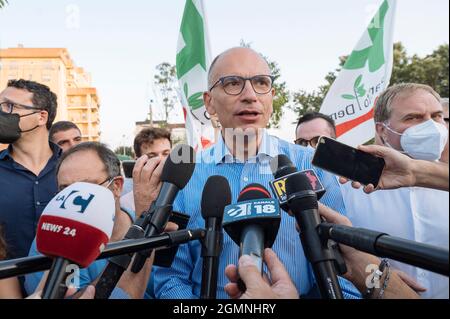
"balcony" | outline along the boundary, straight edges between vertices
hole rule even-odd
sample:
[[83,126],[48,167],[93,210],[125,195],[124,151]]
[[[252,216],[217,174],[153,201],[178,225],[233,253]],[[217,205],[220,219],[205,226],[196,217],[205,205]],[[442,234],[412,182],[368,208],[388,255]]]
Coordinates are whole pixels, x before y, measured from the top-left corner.
[[83,105],[70,105],[66,108],[69,110],[78,110],[82,109],[84,110],[88,110],[92,107],[89,106]]

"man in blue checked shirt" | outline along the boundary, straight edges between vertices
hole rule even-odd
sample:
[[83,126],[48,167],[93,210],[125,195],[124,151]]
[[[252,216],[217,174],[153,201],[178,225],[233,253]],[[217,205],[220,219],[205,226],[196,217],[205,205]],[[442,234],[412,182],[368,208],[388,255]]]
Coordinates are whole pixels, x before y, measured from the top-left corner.
[[[219,55],[213,62],[209,71],[208,81],[209,91],[204,93],[205,106],[210,115],[217,116],[222,127],[220,135],[215,145],[199,153],[194,173],[189,183],[178,195],[174,204],[174,211],[186,212],[191,217],[187,228],[203,228],[204,224],[200,209],[202,191],[208,177],[212,175],[222,175],[228,179],[232,193],[232,203],[236,202],[240,191],[248,184],[259,183],[269,189],[269,183],[273,178],[269,163],[272,158],[280,154],[286,154],[299,170],[311,169],[312,153],[309,149],[289,143],[269,135],[265,130],[273,111],[273,98],[275,94],[273,87],[273,78],[266,60],[250,48],[233,48]],[[157,298],[196,298],[200,296],[202,269],[201,245],[197,240],[180,246],[171,268],[154,267],[154,289]],[[310,294],[315,283],[311,267],[307,261],[295,226],[295,220],[283,211],[282,220],[277,237],[272,248],[286,268],[300,295]],[[225,269],[228,264],[238,264],[239,247],[225,233],[223,247],[220,259],[217,298],[228,298],[223,288],[228,282],[225,275]],[[336,177],[316,168],[316,172],[327,191],[320,202],[345,215],[345,210]],[[341,287],[346,298],[359,298],[360,294],[352,284],[340,278]]]

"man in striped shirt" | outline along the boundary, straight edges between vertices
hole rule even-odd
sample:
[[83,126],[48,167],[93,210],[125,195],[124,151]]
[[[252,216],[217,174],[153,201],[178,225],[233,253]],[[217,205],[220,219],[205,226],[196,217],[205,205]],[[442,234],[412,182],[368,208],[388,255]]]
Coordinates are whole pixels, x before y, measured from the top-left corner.
[[[275,94],[270,68],[264,58],[250,48],[233,48],[222,53],[215,59],[210,67],[208,81],[209,90],[204,93],[204,103],[209,114],[217,116],[222,127],[220,135],[216,144],[198,154],[195,171],[189,183],[178,195],[174,204],[174,211],[184,212],[191,216],[188,228],[197,228],[204,227],[200,209],[202,191],[208,177],[212,175],[221,175],[228,179],[232,193],[232,202],[236,202],[240,191],[248,184],[259,183],[269,189],[269,183],[273,178],[269,164],[271,159],[280,154],[286,154],[299,170],[311,169],[312,153],[309,149],[289,143],[269,135],[265,130],[273,111],[273,98]],[[154,267],[154,288],[156,297],[174,299],[200,297],[202,270],[201,245],[197,240],[180,247],[171,268]],[[282,211],[282,220],[277,237],[272,248],[285,266],[300,295],[305,295],[311,292],[315,282],[311,267],[307,261],[295,226],[295,219]],[[229,264],[238,264],[239,247],[225,233],[223,247],[220,259],[217,298],[228,298],[223,288],[228,282],[225,275],[225,267]],[[320,202],[345,215],[345,210],[336,177],[316,168],[316,172],[327,191]],[[346,298],[360,298],[359,294],[354,286],[343,279],[339,279]]]

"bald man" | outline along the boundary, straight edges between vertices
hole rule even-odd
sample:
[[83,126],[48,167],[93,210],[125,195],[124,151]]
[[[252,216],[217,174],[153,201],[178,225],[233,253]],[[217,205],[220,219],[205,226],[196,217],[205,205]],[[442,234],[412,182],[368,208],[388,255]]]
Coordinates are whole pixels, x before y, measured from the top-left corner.
[[[259,54],[248,48],[233,48],[219,55],[211,65],[208,78],[208,90],[203,96],[206,109],[209,114],[218,118],[221,125],[219,138],[216,144],[198,154],[196,169],[189,183],[178,195],[174,204],[174,211],[184,212],[190,215],[189,228],[205,227],[200,211],[202,190],[208,177],[212,175],[222,175],[228,179],[232,194],[232,203],[236,202],[240,191],[249,184],[258,183],[270,190],[269,183],[273,178],[269,163],[271,159],[280,154],[286,154],[300,170],[311,168],[312,151],[304,147],[289,143],[269,135],[266,130],[273,111],[273,99],[275,92],[273,87],[274,77],[265,59]],[[157,298],[196,298],[200,297],[202,272],[201,243],[196,240],[180,247],[171,268],[154,267],[155,294]],[[284,265],[301,296],[314,291],[315,281],[311,268],[304,255],[303,250],[298,234],[295,229],[295,219],[282,212],[281,226],[272,248]],[[228,281],[225,275],[225,266],[238,263],[239,248],[228,235],[224,233],[223,248],[220,259],[217,288],[217,298],[228,298],[224,288]],[[335,177],[321,170],[315,170],[328,191],[321,201],[335,210],[345,214],[345,210],[337,181]],[[359,293],[348,281],[341,280],[345,297],[358,297]]]

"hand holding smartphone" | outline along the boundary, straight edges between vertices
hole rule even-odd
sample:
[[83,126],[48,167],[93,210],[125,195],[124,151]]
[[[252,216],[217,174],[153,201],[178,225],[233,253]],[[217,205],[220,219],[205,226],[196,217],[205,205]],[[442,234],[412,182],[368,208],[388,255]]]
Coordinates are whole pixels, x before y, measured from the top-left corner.
[[377,187],[383,170],[385,165],[384,159],[370,154],[354,148],[330,138],[322,136],[319,140],[317,146],[312,162],[313,165],[339,176],[345,177],[353,181],[357,181],[364,185],[372,184]]

